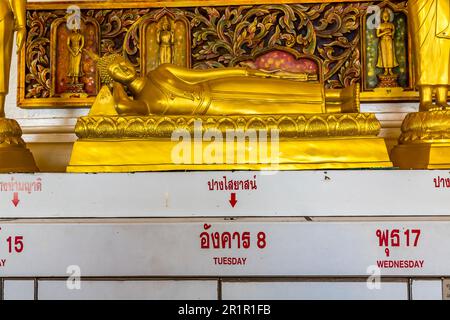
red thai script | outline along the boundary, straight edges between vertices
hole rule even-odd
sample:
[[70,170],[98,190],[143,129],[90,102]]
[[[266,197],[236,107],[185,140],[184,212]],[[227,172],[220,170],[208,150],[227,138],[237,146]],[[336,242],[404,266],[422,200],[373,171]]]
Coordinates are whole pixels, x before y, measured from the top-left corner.
[[26,193],[30,194],[33,192],[41,192],[42,190],[42,179],[38,178],[34,181],[19,181],[14,179],[14,177],[11,177],[11,180],[6,182],[2,181],[0,181],[0,192],[28,192]]
[[377,228],[376,232],[376,236],[378,237],[378,246],[382,247],[386,247],[385,252],[387,257],[389,257],[390,253],[389,247],[398,247],[402,246],[407,247],[417,247],[419,243],[419,239],[421,234],[421,229],[407,229],[401,233],[400,229],[391,229],[393,230],[386,229],[382,230]]
[[208,183],[208,190],[213,191],[224,191],[222,190],[228,191],[251,190],[257,190],[257,186],[256,175],[254,175],[252,179],[240,180],[228,179],[225,175],[220,179],[211,179]]
[[439,176],[435,178],[434,179],[435,188],[450,188],[450,178],[444,178]]
[[[229,249],[233,248],[240,249],[249,249],[251,246],[251,241],[252,237],[251,233],[247,231],[241,232],[207,232],[213,226],[209,224],[203,224],[204,231],[200,235],[200,243],[201,249],[223,249],[227,248]],[[259,249],[263,249],[267,246],[266,235],[264,232],[258,232],[255,239],[256,240],[256,244]]]

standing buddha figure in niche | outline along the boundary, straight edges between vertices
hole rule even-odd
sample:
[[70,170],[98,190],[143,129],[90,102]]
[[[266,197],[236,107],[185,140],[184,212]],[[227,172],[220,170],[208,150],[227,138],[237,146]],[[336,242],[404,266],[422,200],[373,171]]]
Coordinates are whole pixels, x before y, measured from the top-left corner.
[[399,65],[395,54],[394,38],[395,28],[394,24],[390,22],[391,15],[389,9],[385,8],[382,12],[381,17],[382,21],[380,25],[377,29],[376,34],[379,39],[378,46],[378,56],[377,67],[384,69],[384,76],[395,76],[392,69]]
[[157,42],[159,46],[159,64],[169,63],[173,63],[173,55],[174,33],[171,27],[171,25],[167,17],[168,16],[164,16],[161,21],[159,29],[157,35]]
[[85,42],[84,36],[81,34],[80,29],[74,29],[68,37],[67,42],[67,47],[69,51],[69,59],[68,76],[71,80],[71,84],[79,84],[79,79],[83,74],[81,70],[81,64],[82,54]]

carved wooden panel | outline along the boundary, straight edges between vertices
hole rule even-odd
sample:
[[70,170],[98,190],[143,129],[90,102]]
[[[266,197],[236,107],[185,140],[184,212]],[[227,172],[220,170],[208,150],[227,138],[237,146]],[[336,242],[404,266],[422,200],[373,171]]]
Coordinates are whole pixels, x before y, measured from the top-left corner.
[[[400,74],[403,80],[399,82],[400,92],[394,97],[387,97],[382,93],[375,93],[370,84],[374,82],[373,72],[379,73],[370,57],[376,47],[364,26],[371,17],[367,10],[375,3],[383,8],[387,2],[352,1],[348,2],[299,1],[300,3],[289,1],[275,1],[271,4],[238,5],[224,5],[223,0],[214,5],[194,7],[187,2],[175,1],[167,8],[157,7],[159,3],[151,2],[78,2],[82,21],[94,21],[100,28],[94,38],[100,40],[100,54],[120,53],[124,55],[135,65],[138,72],[146,72],[157,66],[156,56],[161,52],[156,34],[161,26],[160,18],[166,17],[174,33],[168,51],[178,57],[176,63],[194,68],[211,68],[235,66],[244,61],[253,61],[267,52],[280,51],[296,53],[292,56],[313,55],[321,67],[320,77],[328,88],[341,88],[354,83],[363,83],[362,99],[375,100],[411,99],[418,96],[414,93],[405,94],[405,90],[412,90],[412,71],[409,65],[410,49],[399,50],[397,58],[404,63],[394,71]],[[27,43],[20,56],[19,75],[19,106],[27,108],[54,107],[89,107],[93,102],[95,89],[86,96],[68,97],[60,94],[58,72],[65,65],[51,55],[58,51],[58,40],[52,40],[52,26],[62,19],[68,19],[66,5],[43,2],[29,3],[27,12],[28,30]],[[402,26],[403,40],[407,39],[405,0],[387,4],[404,12],[394,17],[403,19]],[[64,40],[64,31],[55,36]],[[84,63],[89,63],[88,57],[84,55]],[[93,70],[91,66],[83,68]],[[410,46],[407,40],[404,45]]]

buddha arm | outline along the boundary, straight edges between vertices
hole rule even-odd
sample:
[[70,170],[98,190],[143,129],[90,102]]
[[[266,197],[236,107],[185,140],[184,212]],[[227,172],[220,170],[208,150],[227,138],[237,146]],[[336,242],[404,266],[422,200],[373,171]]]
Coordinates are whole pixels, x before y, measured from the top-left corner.
[[193,84],[201,82],[229,77],[243,76],[247,76],[252,75],[253,71],[256,75],[256,70],[250,70],[243,68],[221,68],[206,70],[200,70],[190,69],[184,68],[169,64],[166,64],[161,66],[178,78],[185,82]]
[[389,29],[383,28],[384,29],[379,28],[381,29],[377,29],[376,34],[377,32],[377,37],[381,37],[389,33],[390,33]]
[[16,29],[25,28],[26,26],[26,0],[10,0],[10,2],[11,8],[14,14],[16,22]]
[[72,42],[70,37],[68,37],[67,40],[67,47],[68,51],[72,54],[70,55],[76,56],[76,54],[73,50],[72,47],[72,43],[70,42]]
[[148,109],[146,104],[141,101],[133,100],[129,98],[123,87],[120,83],[114,82],[113,89],[113,96],[114,98],[116,111],[120,114],[124,115],[129,114],[136,114],[136,113],[144,115],[148,114]]

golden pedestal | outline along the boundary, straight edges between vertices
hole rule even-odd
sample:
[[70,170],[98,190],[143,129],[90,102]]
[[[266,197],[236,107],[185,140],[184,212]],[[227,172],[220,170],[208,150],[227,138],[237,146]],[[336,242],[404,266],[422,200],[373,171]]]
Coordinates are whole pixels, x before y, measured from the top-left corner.
[[433,111],[429,112],[419,112],[408,114],[402,124],[402,133],[399,139],[399,145],[393,149],[391,156],[394,165],[404,169],[446,169],[450,168],[450,111]]
[[15,120],[3,118],[0,118],[0,173],[24,172],[25,173],[38,172],[39,170],[36,165],[32,154],[26,147],[25,143],[21,137],[22,133],[20,126]]
[[[380,124],[373,114],[356,113],[350,114],[267,115],[227,116],[151,116],[145,117],[127,116],[96,116],[79,118],[75,132],[79,138],[74,147],[67,172],[122,172],[188,170],[294,170],[317,169],[378,168],[392,167],[384,140],[377,137],[380,129]],[[174,150],[180,147],[180,140],[172,138],[172,134],[178,130],[183,130],[188,137],[203,136],[209,129],[219,134],[228,130],[247,133],[252,129],[259,134],[267,132],[267,142],[261,141],[234,140],[230,143],[225,140],[219,142],[211,139],[190,140],[183,146],[192,151],[184,161],[177,162],[174,158]],[[196,133],[195,123],[202,123],[202,129]],[[277,139],[273,137],[275,128],[277,132]],[[216,152],[211,152],[212,147]]]
[[395,166],[404,169],[450,169],[450,143],[424,143],[420,144],[400,145],[395,147],[392,152],[392,160]]

